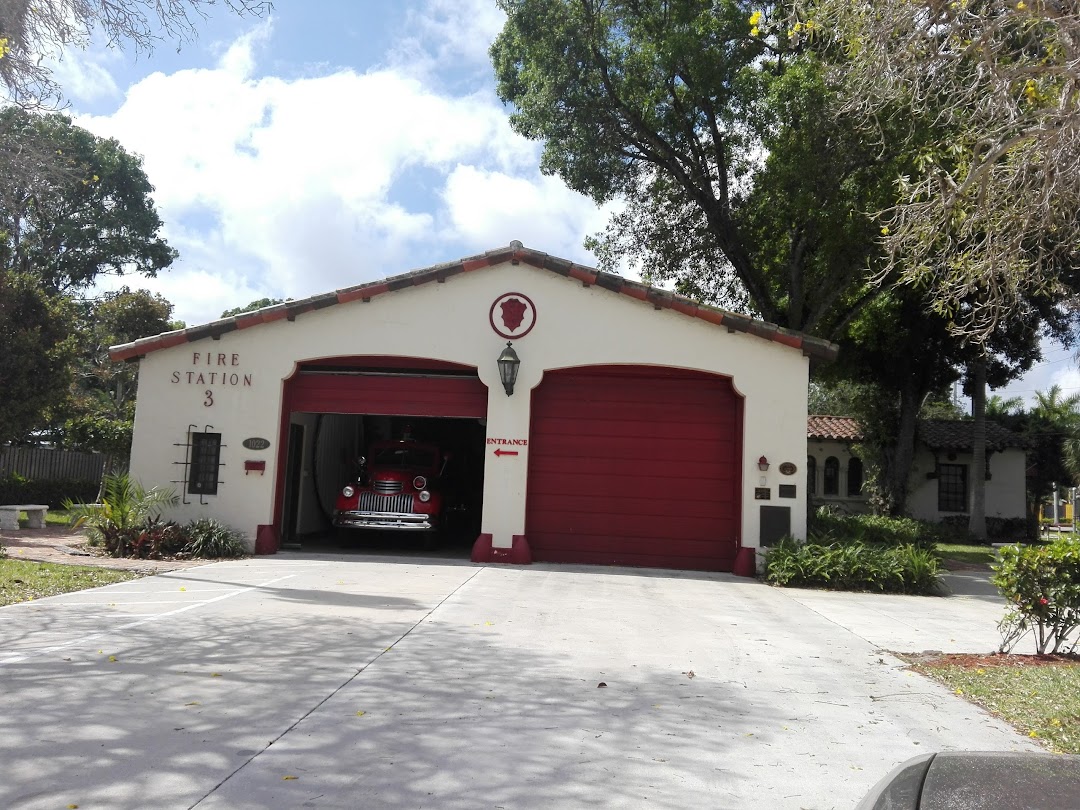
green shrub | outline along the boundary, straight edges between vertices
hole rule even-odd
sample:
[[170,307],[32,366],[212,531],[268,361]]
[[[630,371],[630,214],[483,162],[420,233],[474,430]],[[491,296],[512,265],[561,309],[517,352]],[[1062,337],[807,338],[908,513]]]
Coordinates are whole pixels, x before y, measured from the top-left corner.
[[183,529],[188,540],[183,550],[185,554],[200,558],[244,557],[248,552],[246,540],[240,532],[212,519],[205,518],[191,521]]
[[1069,537],[1060,537],[1045,546],[1029,546],[1013,545],[1000,548],[992,581],[1013,607],[998,625],[1002,636],[1001,652],[1008,652],[1029,632],[1033,633],[1037,653],[1073,652],[1077,644],[1076,638],[1069,644],[1069,638],[1080,625],[1080,541]]
[[772,584],[795,587],[814,587],[838,590],[869,591],[886,593],[933,594],[939,585],[940,560],[933,550],[913,543],[895,544],[870,544],[857,540],[831,540],[819,533],[815,540],[802,544],[789,537],[770,550],[765,560],[765,580]]
[[808,537],[811,542],[817,542],[819,538],[826,538],[825,543],[837,541],[869,544],[894,545],[908,544],[931,549],[936,543],[952,536],[950,530],[942,526],[909,518],[899,518],[875,515],[852,515],[835,513],[823,506],[811,517],[808,527]]
[[161,509],[176,506],[180,499],[172,489],[153,488],[147,491],[137,482],[125,474],[104,476],[103,485],[103,496],[100,503],[74,502],[66,500],[62,507],[69,511],[75,528],[86,526],[92,544],[101,544],[114,556],[123,557],[128,555],[134,544],[138,543],[139,552],[136,556],[161,553],[161,544],[171,541],[166,537],[155,538],[156,534],[164,532],[159,522]]
[[95,482],[60,480],[32,480],[15,473],[0,477],[0,503],[9,504],[31,503],[38,504],[46,504],[52,509],[59,509],[66,500],[89,502],[95,500],[98,492],[98,486]]

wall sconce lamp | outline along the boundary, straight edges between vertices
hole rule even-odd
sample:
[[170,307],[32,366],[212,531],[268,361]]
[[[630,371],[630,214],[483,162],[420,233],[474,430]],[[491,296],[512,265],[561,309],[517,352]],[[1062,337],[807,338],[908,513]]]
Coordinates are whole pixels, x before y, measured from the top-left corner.
[[770,465],[766,457],[763,454],[758,461],[758,469],[763,472],[769,469]]
[[511,342],[507,342],[506,348],[503,349],[497,360],[500,378],[507,396],[512,396],[519,371],[520,360],[512,346]]

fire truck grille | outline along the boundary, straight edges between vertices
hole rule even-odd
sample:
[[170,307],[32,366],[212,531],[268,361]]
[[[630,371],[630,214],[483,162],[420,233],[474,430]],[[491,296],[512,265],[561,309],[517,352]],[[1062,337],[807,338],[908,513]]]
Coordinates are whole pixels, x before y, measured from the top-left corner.
[[382,495],[370,492],[361,492],[357,511],[368,512],[397,513],[411,513],[413,509],[413,496],[409,494]]
[[398,481],[380,481],[376,480],[373,484],[373,488],[377,493],[386,494],[394,494],[401,493],[403,489],[403,484]]

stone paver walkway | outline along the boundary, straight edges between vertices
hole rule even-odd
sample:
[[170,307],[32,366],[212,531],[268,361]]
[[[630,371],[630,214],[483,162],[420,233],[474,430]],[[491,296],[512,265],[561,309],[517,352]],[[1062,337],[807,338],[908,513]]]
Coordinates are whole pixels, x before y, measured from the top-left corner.
[[66,527],[53,525],[40,529],[0,530],[0,546],[5,547],[8,558],[61,564],[95,566],[151,574],[184,569],[206,564],[207,560],[159,560],[121,559],[98,555],[82,548],[86,540],[85,536]]

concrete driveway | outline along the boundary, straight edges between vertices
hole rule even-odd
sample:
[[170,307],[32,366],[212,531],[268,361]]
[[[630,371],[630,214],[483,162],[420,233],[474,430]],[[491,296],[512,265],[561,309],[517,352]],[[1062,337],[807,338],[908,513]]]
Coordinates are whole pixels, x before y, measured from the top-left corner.
[[292,554],[211,565],[0,609],[0,807],[9,808],[413,808],[849,808],[890,767],[921,752],[952,749],[1036,750],[1029,741],[948,691],[903,669],[885,650],[987,651],[996,647],[1000,602],[985,597],[919,598],[780,590],[728,575],[551,566],[483,567],[449,561]]

